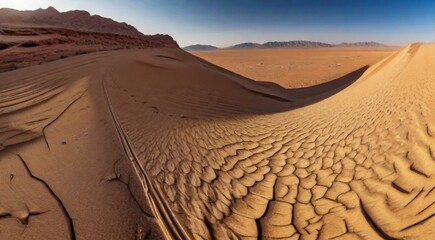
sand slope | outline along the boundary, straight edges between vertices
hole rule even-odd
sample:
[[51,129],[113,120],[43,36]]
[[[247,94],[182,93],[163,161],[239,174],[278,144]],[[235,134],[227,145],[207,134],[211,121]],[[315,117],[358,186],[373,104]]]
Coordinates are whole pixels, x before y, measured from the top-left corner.
[[176,239],[333,239],[427,239],[435,234],[435,182],[434,178],[435,164],[435,74],[435,46],[415,44],[404,48],[365,71],[353,73],[333,84],[287,91],[277,85],[257,83],[210,64],[178,49],[158,49],[93,53],[0,74],[0,239],[145,239],[171,238]]

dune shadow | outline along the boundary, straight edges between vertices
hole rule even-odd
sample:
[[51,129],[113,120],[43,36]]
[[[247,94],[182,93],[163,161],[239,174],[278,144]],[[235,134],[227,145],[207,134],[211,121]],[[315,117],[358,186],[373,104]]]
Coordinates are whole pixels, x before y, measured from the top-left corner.
[[193,57],[203,65],[216,72],[223,74],[246,89],[262,98],[274,99],[277,103],[277,106],[271,106],[264,112],[263,108],[261,113],[267,113],[283,112],[310,105],[319,102],[336,94],[351,85],[361,77],[370,66],[366,65],[343,76],[331,80],[327,82],[312,86],[300,88],[285,88],[278,84],[273,82],[261,81],[257,81],[246,77],[216,65],[194,55],[186,53]]
[[[168,50],[157,55],[153,54],[151,59],[146,55],[138,55],[132,58],[126,59],[113,70],[113,76],[119,86],[121,86],[141,101],[146,101],[161,109],[157,113],[194,119],[217,118],[228,118],[269,114],[286,112],[322,101],[342,91],[360,78],[368,68],[367,65],[345,75],[324,83],[309,87],[288,89],[272,82],[261,82],[250,79],[208,62],[191,54],[177,50]],[[167,61],[180,61],[180,63],[163,64],[155,58],[169,59]]]
[[370,66],[367,65],[360,68],[345,75],[327,82],[320,84],[308,87],[292,89],[286,89],[288,96],[292,98],[298,98],[294,101],[295,103],[299,102],[296,107],[301,107],[318,102],[322,100],[330,97],[341,91],[349,86],[359,79],[365,72]]

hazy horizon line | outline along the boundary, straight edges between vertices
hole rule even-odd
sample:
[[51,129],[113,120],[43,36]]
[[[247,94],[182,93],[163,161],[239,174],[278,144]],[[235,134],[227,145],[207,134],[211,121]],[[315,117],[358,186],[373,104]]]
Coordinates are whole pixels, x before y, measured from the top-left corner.
[[[207,43],[197,43],[184,45],[180,48],[183,48],[196,45],[205,45],[220,48],[226,48],[241,44],[251,43],[254,44],[259,44],[261,45],[266,43],[277,42],[296,42],[301,41],[308,42],[321,43],[333,45],[345,44],[366,43],[376,43],[384,45],[386,47],[398,47],[407,45],[415,43],[419,43],[420,42],[415,42],[402,44],[386,44],[380,41],[374,41],[372,40],[368,41],[364,40],[360,41],[349,41],[335,42],[321,41],[317,41],[305,39],[298,39],[296,40],[272,40],[263,42],[247,41],[243,41],[241,42],[228,45],[211,44]],[[429,43],[433,43],[431,42],[426,42]]]

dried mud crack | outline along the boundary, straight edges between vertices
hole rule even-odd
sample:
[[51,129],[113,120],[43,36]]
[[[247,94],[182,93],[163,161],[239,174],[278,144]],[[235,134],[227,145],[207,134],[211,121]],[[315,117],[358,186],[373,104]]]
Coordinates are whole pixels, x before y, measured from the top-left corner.
[[67,209],[60,198],[52,189],[47,182],[46,182],[42,179],[34,175],[28,166],[25,160],[18,154],[16,155],[24,166],[30,177],[31,177],[39,182],[40,182],[45,186],[52,196],[54,198],[55,198],[61,208],[64,215],[67,220],[69,229],[69,236],[71,240],[76,240],[76,236],[75,233],[73,220],[69,213]]
[[[30,176],[43,184],[58,202],[70,224],[70,237],[83,236],[96,238],[206,239],[427,239],[435,234],[435,163],[434,159],[435,99],[435,45],[415,43],[400,50],[370,67],[361,68],[327,84],[299,89],[286,89],[274,84],[259,83],[219,68],[178,49],[135,50],[98,53],[74,57],[0,75],[0,147],[18,155]],[[17,206],[8,206],[0,200],[0,214],[5,222]],[[5,185],[15,183],[18,173],[11,171],[0,174]],[[22,156],[34,156],[43,160],[32,162],[39,175],[34,176]],[[72,208],[75,226],[63,203]],[[57,196],[50,187],[61,190]],[[0,235],[9,231],[0,228]],[[51,214],[47,212],[34,220]],[[42,179],[50,179],[50,185]]]

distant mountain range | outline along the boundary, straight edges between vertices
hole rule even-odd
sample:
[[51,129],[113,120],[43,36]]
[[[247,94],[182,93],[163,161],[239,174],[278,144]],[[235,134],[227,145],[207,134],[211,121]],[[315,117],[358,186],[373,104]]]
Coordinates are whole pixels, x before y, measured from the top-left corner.
[[261,48],[262,46],[263,45],[256,43],[249,42],[245,43],[242,43],[238,44],[228,47],[230,49],[244,49]]
[[320,42],[310,41],[298,40],[296,41],[275,41],[267,42],[262,44],[249,42],[245,43],[238,44],[224,48],[219,48],[214,46],[208,45],[202,45],[198,44],[185,47],[183,49],[187,51],[206,51],[222,49],[258,49],[281,48],[320,48],[343,47],[386,47],[386,45],[380,43],[374,42],[360,42],[348,43],[332,44]]
[[388,46],[377,42],[356,42],[354,43],[342,43],[335,45],[338,47],[386,47]]
[[191,45],[184,48],[182,48],[186,51],[204,51],[217,50],[218,48],[214,46],[209,45],[205,45],[197,44],[195,45]]

